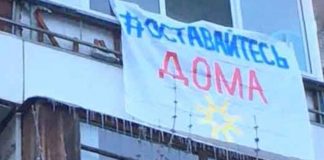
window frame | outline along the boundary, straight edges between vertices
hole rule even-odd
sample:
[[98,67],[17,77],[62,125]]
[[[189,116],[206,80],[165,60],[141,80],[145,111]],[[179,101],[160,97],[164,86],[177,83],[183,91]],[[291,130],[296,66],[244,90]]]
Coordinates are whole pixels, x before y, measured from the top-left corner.
[[[323,77],[321,61],[318,41],[317,32],[317,27],[313,10],[313,6],[312,1],[294,0],[297,2],[300,25],[303,38],[303,42],[305,55],[305,62],[307,66],[307,71],[299,71],[304,78],[308,78],[320,81],[324,81]],[[80,13],[85,13],[102,20],[115,24],[119,25],[119,23],[115,17],[109,14],[106,14],[90,9],[90,0],[86,0],[84,4],[80,4],[80,6],[68,6],[68,0],[67,4],[61,3],[55,0],[40,0],[48,3],[49,2],[63,6],[78,9]],[[241,0],[229,0],[230,2],[233,26],[232,28],[243,29],[243,21],[241,7]],[[159,4],[160,14],[166,16],[166,7],[165,0],[157,0]]]
[[[90,3],[91,3],[90,1],[92,0],[83,0],[88,3],[82,7],[87,7],[85,8],[86,10],[86,11],[90,13],[92,17],[93,16],[98,17],[98,15],[100,19],[105,19],[105,18],[110,22],[115,24],[119,24],[119,23],[115,16],[114,16],[110,14],[105,14],[99,11],[97,11],[93,9],[90,8]],[[109,7],[111,7],[110,4]]]
[[[315,124],[323,127],[324,125],[324,82],[319,82],[319,81],[307,78],[303,78],[304,90],[305,98],[307,101],[307,107],[309,114],[309,119],[312,124]],[[308,98],[311,98],[311,104],[309,103]],[[311,114],[313,115],[314,120],[312,119]]]
[[[312,2],[308,1],[296,0],[297,4],[297,8],[301,31],[302,37],[302,41],[305,55],[306,71],[300,70],[301,74],[304,78],[308,78],[320,81],[323,81],[322,67],[321,64],[319,46],[317,38],[316,29],[316,22],[314,16]],[[233,28],[239,29],[243,29],[243,21],[241,7],[241,0],[229,0],[231,8],[231,13]],[[160,14],[166,17],[166,4],[165,0],[156,0],[160,2],[159,3]],[[307,22],[308,25],[304,24]],[[112,16],[114,19],[116,18]]]
[[[300,19],[302,27],[303,41],[306,51],[305,51],[307,55],[306,62],[309,67],[309,68],[308,72],[302,71],[301,72],[301,73],[304,78],[308,78],[319,81],[323,81],[323,73],[322,69],[320,53],[317,32],[317,27],[315,18],[314,13],[312,1],[308,1],[296,0],[298,4],[299,19]],[[307,23],[309,25],[306,25],[306,21]]]
[[[242,19],[241,15],[240,2],[242,0],[229,0],[231,11],[231,15],[233,26],[233,28],[237,28],[241,29],[242,27]],[[165,0],[156,0],[159,1],[160,14],[164,16],[167,16],[166,12],[166,4]]]
[[297,8],[299,19],[301,20],[299,25],[301,29],[302,39],[302,40],[304,47],[303,46],[305,54],[306,53],[305,57],[306,67],[306,71],[307,72],[303,71],[302,72],[303,75],[312,74],[313,70],[311,66],[312,66],[312,64],[310,60],[310,50],[308,42],[308,40],[306,32],[306,28],[304,15],[304,11],[302,7],[303,6],[301,1],[300,0],[296,0],[298,8]]
[[[309,96],[313,99],[312,100],[313,106],[312,107],[308,106],[307,106],[309,114],[311,114],[315,115],[314,116],[314,121],[310,115],[309,115],[310,121],[311,122],[317,124],[324,125],[324,109],[323,111],[324,92],[321,90],[312,89],[308,88],[305,88],[305,91],[306,97]],[[307,105],[309,105],[308,103]],[[312,95],[309,95],[310,94]]]
[[[242,28],[242,24],[241,8],[240,6],[241,0],[229,0],[231,9],[231,19],[232,17],[233,28],[243,29]],[[109,14],[105,14],[98,11],[94,10],[90,8],[90,1],[92,0],[87,0],[88,4],[86,5],[89,6],[87,9],[90,13],[94,13],[102,17],[108,18],[108,21],[119,24],[117,21],[116,17]],[[160,10],[159,14],[163,16],[167,16],[166,11],[166,4],[165,0],[157,0],[159,5],[159,10]]]

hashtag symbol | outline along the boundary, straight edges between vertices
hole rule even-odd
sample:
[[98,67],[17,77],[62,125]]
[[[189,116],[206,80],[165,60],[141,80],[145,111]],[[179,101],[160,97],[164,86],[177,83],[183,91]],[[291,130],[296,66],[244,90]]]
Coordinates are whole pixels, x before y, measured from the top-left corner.
[[144,29],[142,26],[142,24],[139,20],[138,17],[134,16],[132,16],[127,10],[126,14],[120,14],[120,17],[124,19],[125,21],[124,20],[124,25],[126,28],[128,34],[131,35],[133,30],[135,30],[136,34],[137,37],[141,37],[142,35],[142,33]]

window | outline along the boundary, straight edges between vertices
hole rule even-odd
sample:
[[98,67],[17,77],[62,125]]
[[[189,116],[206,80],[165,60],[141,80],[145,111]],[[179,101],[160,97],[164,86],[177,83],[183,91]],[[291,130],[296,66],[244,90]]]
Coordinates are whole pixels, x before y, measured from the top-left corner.
[[109,0],[90,0],[90,9],[106,14],[112,15],[112,11],[109,3]]
[[[197,21],[201,20],[205,20],[214,23],[226,26],[233,26],[232,20],[230,0],[203,0],[205,1],[197,0],[123,0],[128,2],[132,2],[139,5],[143,9],[151,12],[165,14],[170,17],[177,20],[188,23]],[[110,8],[109,0],[90,0],[90,9],[103,13],[107,14],[112,15],[112,12]]]
[[305,92],[307,104],[309,112],[309,117],[311,122],[319,123],[320,124],[324,124],[324,83],[309,79],[305,78],[304,77],[303,83],[304,81]]
[[309,111],[309,116],[311,121],[314,122],[322,124],[324,124],[324,94],[322,91],[311,89],[307,89],[306,92],[306,98]]
[[[322,69],[320,65],[320,60],[316,36],[314,18],[311,1],[293,0],[270,0],[257,0],[259,1],[251,0],[186,0],[122,0],[138,4],[142,9],[168,16],[174,19],[185,22],[191,22],[203,20],[222,25],[232,27],[236,27],[263,33],[288,43],[293,46],[296,55],[300,70],[303,71],[304,75],[319,79],[322,79]],[[86,10],[104,17],[108,17],[111,21],[115,22],[112,16],[113,14],[108,0],[85,0],[84,6],[90,4]],[[63,2],[68,0],[59,0]]]
[[180,21],[185,22],[193,22],[201,20],[204,20],[218,24],[226,26],[234,26],[232,25],[231,6],[229,0],[174,0],[165,0],[166,10],[166,14],[167,16]]
[[[7,0],[1,0],[0,3],[0,17],[8,19],[12,19],[12,3],[14,2]],[[5,22],[0,21],[0,31],[11,32],[11,27],[13,27],[9,24]]]
[[259,32],[264,33],[293,45],[299,66],[302,71],[306,72],[311,73],[311,67],[309,61],[308,52],[308,48],[305,37],[305,31],[304,22],[300,6],[297,0],[284,0],[286,1],[278,0],[257,0],[259,1],[251,0],[246,0],[241,3],[242,20],[244,29],[251,30]]
[[160,11],[160,7],[159,0],[123,0],[125,1],[132,2],[138,4],[142,9],[152,12],[157,13],[161,13]]
[[13,111],[9,118],[3,121],[1,116],[5,116],[4,115],[6,112],[4,108],[3,109],[1,104],[0,111],[0,155],[0,159],[2,160],[7,159],[5,160],[14,159],[18,159],[17,155],[19,152],[19,147],[16,146],[20,144],[16,143],[21,140],[19,136],[18,135],[19,130],[20,132],[18,125],[18,119],[14,116]]
[[322,0],[312,0],[313,5],[314,9],[314,14],[317,26],[317,33],[319,44],[320,53],[321,63],[321,67],[324,67],[324,15],[324,1]]
[[[95,11],[110,15],[114,15],[113,14],[109,1],[110,0],[90,0],[90,9]],[[125,0],[123,1],[132,2],[138,4],[141,8],[151,12],[158,13],[160,13],[160,9],[159,0]]]

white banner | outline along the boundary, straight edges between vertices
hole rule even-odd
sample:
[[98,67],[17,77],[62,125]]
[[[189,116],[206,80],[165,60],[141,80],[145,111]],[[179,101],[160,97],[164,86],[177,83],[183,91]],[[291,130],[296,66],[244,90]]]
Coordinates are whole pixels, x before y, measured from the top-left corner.
[[147,123],[157,126],[166,127],[175,132],[186,132],[201,136],[238,144],[254,148],[256,145],[254,140],[256,136],[254,126],[258,124],[258,136],[260,140],[259,145],[261,149],[279,154],[305,159],[313,159],[313,154],[310,130],[310,126],[301,76],[296,62],[293,49],[284,43],[277,41],[262,34],[225,27],[203,21],[188,24],[179,22],[163,16],[144,11],[137,6],[120,1],[116,1],[113,7],[122,27],[122,47],[124,67],[125,101],[126,111]]

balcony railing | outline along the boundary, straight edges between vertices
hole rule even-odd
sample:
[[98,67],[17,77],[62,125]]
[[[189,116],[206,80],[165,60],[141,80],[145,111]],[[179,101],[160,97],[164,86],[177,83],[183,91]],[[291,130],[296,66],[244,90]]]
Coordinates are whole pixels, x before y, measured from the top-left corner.
[[[67,50],[69,50],[77,53],[78,51],[79,46],[83,46],[88,47],[94,50],[98,50],[104,53],[105,54],[90,54],[91,57],[102,60],[106,62],[121,65],[122,63],[122,57],[120,52],[107,48],[87,42],[61,34],[52,32],[51,31],[31,26],[5,18],[1,17],[0,18],[0,22],[5,23],[14,27],[14,30],[18,28],[21,29],[26,29],[30,31],[33,31],[41,35],[47,35],[48,37],[52,37],[70,42],[72,42],[71,43],[73,47]],[[60,47],[56,45],[52,45],[55,47]],[[33,41],[32,37],[29,40]],[[23,35],[19,35],[17,36],[21,36]],[[40,41],[38,40],[38,42],[42,42]],[[62,49],[66,49],[68,48],[64,48]]]

